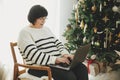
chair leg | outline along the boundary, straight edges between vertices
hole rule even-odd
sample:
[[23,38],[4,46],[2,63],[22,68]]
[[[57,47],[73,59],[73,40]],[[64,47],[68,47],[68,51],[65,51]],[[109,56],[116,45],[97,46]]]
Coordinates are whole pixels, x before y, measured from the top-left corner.
[[51,70],[48,70],[48,80],[52,80],[52,77]]
[[17,71],[18,73],[18,68],[16,68],[15,64],[14,67],[14,71],[13,80],[18,80],[17,75],[18,75]]

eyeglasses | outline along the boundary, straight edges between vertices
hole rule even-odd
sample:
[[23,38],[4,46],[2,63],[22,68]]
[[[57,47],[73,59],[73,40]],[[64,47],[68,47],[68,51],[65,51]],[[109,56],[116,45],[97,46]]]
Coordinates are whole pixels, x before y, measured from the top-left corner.
[[41,17],[38,19],[42,20],[46,20],[48,18],[46,17]]

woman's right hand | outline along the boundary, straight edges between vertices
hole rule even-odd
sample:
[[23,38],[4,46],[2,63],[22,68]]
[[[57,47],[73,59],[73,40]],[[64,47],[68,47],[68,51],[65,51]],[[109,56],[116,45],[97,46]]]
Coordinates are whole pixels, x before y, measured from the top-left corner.
[[56,62],[54,63],[58,64],[61,63],[65,63],[69,64],[70,62],[67,58],[63,57],[58,57],[57,59],[56,57]]

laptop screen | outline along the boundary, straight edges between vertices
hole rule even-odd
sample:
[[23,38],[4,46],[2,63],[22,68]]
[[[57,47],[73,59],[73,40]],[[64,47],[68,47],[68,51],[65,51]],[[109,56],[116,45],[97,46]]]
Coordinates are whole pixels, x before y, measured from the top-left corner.
[[71,64],[71,67],[73,67],[77,65],[77,63],[82,62],[85,60],[90,48],[91,44],[86,44],[86,45],[79,47],[76,51],[74,55],[74,58]]

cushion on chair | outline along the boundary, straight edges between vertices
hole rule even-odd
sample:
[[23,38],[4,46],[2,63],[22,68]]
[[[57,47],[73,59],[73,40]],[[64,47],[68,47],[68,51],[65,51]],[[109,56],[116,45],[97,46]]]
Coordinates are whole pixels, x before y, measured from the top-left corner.
[[[48,80],[48,76],[43,76],[40,78],[37,77],[29,74],[27,73],[28,72],[24,73],[19,76],[20,80]],[[53,79],[52,78],[52,80],[53,80]]]

